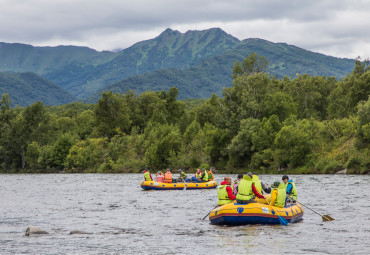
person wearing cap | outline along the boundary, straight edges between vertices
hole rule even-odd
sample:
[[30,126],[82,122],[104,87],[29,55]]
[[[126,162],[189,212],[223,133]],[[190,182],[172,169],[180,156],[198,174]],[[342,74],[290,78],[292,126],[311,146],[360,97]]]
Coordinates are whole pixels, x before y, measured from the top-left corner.
[[245,175],[243,175],[243,179],[241,179],[239,184],[237,188],[238,190],[238,194],[236,195],[237,203],[244,204],[253,203],[257,202],[254,199],[256,195],[259,198],[265,198],[263,195],[258,192],[252,180],[252,172],[251,174],[250,172]]
[[167,169],[167,171],[164,176],[165,183],[172,183],[172,174],[170,170],[171,169]]
[[189,180],[191,179],[187,178],[187,174],[181,169],[178,170],[178,171],[180,175],[179,177],[179,181],[187,182],[191,181]]
[[144,180],[147,181],[153,181],[153,179],[149,171],[150,170],[145,170],[144,173]]
[[286,175],[285,174],[282,178],[283,181],[286,186],[286,194],[292,198],[294,203],[296,199],[297,201],[297,189],[294,182]]
[[286,193],[285,184],[278,181],[275,181],[271,187],[272,189],[271,196],[271,200],[270,205],[273,206],[282,208],[285,207],[286,201]]
[[240,181],[243,177],[243,174],[238,174],[237,178],[238,179],[234,181],[233,186],[233,194],[236,196],[238,192],[237,186],[239,185]]
[[231,186],[231,177],[226,177],[225,176],[224,181],[222,181],[220,186],[219,186],[217,190],[218,200],[218,205],[221,206],[226,204],[231,203],[236,199],[236,197],[233,193]]
[[202,174],[200,180],[201,178],[201,182],[208,182],[208,174],[206,170],[204,169],[202,169]]

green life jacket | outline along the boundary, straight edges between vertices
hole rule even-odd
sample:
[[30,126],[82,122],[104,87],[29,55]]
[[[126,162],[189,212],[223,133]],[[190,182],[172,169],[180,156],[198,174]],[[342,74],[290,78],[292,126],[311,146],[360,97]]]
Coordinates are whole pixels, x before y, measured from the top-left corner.
[[197,172],[195,175],[196,178],[200,179],[202,175],[201,173],[198,174]]
[[205,182],[208,182],[208,173],[205,171],[204,175],[202,180]]
[[252,181],[255,187],[260,194],[262,194],[262,185],[260,180],[258,176],[256,175],[252,175]]
[[294,182],[292,181],[288,181],[286,185],[286,189],[288,186],[288,184],[291,184],[293,187],[289,196],[293,198],[295,200],[297,200],[297,189]]
[[234,200],[230,200],[228,196],[228,194],[226,190],[226,186],[227,187],[231,185],[222,185],[220,186],[219,186],[217,190],[218,200],[218,205],[222,205],[230,203],[234,202],[232,201]]
[[150,174],[150,172],[148,171],[144,173],[144,177],[146,181],[151,181]]
[[249,176],[245,175],[244,175],[240,182],[238,186],[238,193],[236,197],[237,201],[238,200],[246,201],[251,199],[254,198],[254,194],[252,188],[252,184],[253,184],[252,180]]
[[184,179],[187,177],[186,173],[185,173],[182,171],[181,170],[180,177]]
[[277,197],[275,202],[275,206],[278,207],[284,208],[283,207],[285,206],[286,196],[286,185],[283,183],[282,183],[278,186],[277,191],[278,189]]

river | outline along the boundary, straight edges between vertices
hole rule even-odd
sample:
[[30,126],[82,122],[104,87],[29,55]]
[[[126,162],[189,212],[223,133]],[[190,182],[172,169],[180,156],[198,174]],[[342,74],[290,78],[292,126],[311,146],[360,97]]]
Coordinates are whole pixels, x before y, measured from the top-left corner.
[[[304,208],[304,221],[286,226],[251,225],[231,227],[211,225],[208,218],[201,220],[217,203],[216,189],[204,190],[144,191],[139,186],[143,176],[138,174],[34,174],[10,175],[2,174],[0,180],[0,254],[163,254],[325,254],[370,254],[370,199],[369,190],[370,176],[348,175],[291,175],[298,188],[298,200],[321,214],[329,214],[336,220],[324,223],[320,216]],[[50,233],[46,235],[24,236],[27,226],[36,226]],[[271,184],[276,180],[281,180],[281,176],[273,175],[260,175],[261,181]],[[74,230],[86,231],[90,234],[69,234]],[[219,184],[225,175],[216,175],[215,179]]]

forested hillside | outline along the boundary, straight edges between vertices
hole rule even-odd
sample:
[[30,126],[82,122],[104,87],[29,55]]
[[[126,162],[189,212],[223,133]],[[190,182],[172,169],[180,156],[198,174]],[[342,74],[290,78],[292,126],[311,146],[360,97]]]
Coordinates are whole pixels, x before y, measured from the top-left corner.
[[44,78],[33,73],[4,73],[0,72],[0,94],[4,94],[6,93],[10,94],[14,104],[17,104],[21,106],[26,106],[35,102],[40,101],[47,105],[56,105],[68,103],[73,101],[76,99],[71,94],[54,83],[49,81]]
[[138,94],[129,91],[124,94],[104,92],[96,104],[73,103],[59,106],[47,107],[38,102],[24,108],[11,108],[9,95],[3,94],[0,103],[0,166],[3,171],[53,172],[63,170],[67,172],[138,172],[145,168],[156,170],[166,168],[181,168],[189,171],[199,167],[214,167],[230,172],[243,172],[249,169],[262,173],[282,171],[286,173],[332,173],[347,168],[349,173],[370,173],[370,67],[368,61],[355,60],[354,70],[340,81],[333,77],[301,75],[279,79],[267,73],[268,63],[267,59],[252,52],[248,57],[237,63],[229,75],[233,77],[232,86],[223,89],[222,96],[213,95],[206,100],[178,100],[179,91],[176,87],[160,91],[148,91]]
[[84,47],[67,46],[49,47],[34,47],[29,45],[0,43],[0,71],[13,72],[34,72],[57,84],[79,99],[85,99],[91,97],[88,102],[95,102],[100,97],[102,92],[111,90],[123,93],[129,89],[134,89],[138,94],[149,89],[158,91],[175,86],[179,89],[179,98],[187,98],[196,97],[209,98],[213,92],[221,96],[223,87],[230,87],[232,82],[230,73],[236,60],[240,62],[252,51],[265,56],[270,63],[268,70],[270,74],[279,78],[301,74],[332,76],[340,79],[353,70],[353,60],[347,59],[341,59],[307,51],[294,46],[280,43],[274,43],[259,39],[248,39],[241,41],[217,28],[200,31],[190,31],[183,33],[167,29],[157,37],[150,40],[139,42],[128,48],[118,52],[100,52]]
[[101,89],[86,101],[95,103],[104,91],[111,91],[120,93],[124,93],[129,90],[133,90],[137,93],[141,93],[148,90],[157,91],[164,89],[168,89],[173,86],[177,87],[179,91],[179,98],[209,98],[214,92],[221,97],[223,88],[232,86],[232,77],[230,73],[236,61],[240,62],[253,51],[260,55],[266,54],[269,65],[267,72],[278,78],[283,78],[284,76],[293,77],[297,75],[308,74],[318,76],[333,76],[337,78],[342,77],[353,70],[354,60],[346,59],[341,59],[307,51],[296,47],[284,44],[277,44],[259,39],[247,39],[237,46],[221,55],[205,59],[200,64],[187,69],[171,69],[159,70],[145,74],[134,76],[112,84]]

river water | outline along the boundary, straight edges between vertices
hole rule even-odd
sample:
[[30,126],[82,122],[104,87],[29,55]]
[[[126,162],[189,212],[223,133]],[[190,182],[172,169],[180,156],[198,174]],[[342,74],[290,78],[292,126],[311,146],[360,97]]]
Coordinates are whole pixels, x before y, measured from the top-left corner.
[[[304,208],[304,221],[286,226],[251,225],[231,227],[211,225],[208,218],[201,220],[217,203],[216,190],[141,191],[140,182],[144,176],[136,174],[36,174],[34,175],[0,175],[0,254],[181,254],[353,254],[370,254],[370,199],[369,190],[370,176],[340,175],[305,175],[291,176],[297,185],[299,200],[307,206],[322,214],[330,214],[336,221],[323,222],[320,216]],[[47,231],[48,235],[25,236],[25,231],[28,226],[35,226]],[[263,182],[272,183],[276,180],[280,180],[282,176],[270,175],[259,176]],[[86,231],[90,234],[69,234],[74,230]],[[215,179],[219,184],[225,175],[216,175]]]

